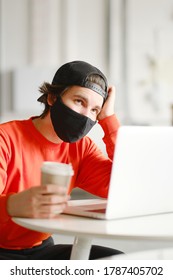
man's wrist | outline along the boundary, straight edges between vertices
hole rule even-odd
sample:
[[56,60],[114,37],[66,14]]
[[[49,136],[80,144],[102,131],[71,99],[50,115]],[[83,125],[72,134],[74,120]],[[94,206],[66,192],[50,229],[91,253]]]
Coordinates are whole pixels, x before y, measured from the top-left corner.
[[117,131],[120,125],[119,121],[116,116],[117,115],[113,114],[109,116],[108,116],[105,118],[98,121],[98,122],[101,126],[103,130],[106,133],[104,134],[111,133]]

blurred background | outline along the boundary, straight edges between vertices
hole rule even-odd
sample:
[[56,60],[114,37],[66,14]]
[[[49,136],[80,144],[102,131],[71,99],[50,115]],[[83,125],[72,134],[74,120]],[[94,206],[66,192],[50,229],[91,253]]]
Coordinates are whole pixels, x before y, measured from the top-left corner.
[[39,96],[38,87],[43,81],[51,82],[54,73],[60,65],[71,60],[85,60],[100,68],[108,78],[110,84],[115,84],[117,91],[115,111],[122,124],[145,125],[172,125],[173,81],[173,0],[73,0],[0,0],[0,122],[15,118],[23,118],[40,113],[42,109],[36,100]]

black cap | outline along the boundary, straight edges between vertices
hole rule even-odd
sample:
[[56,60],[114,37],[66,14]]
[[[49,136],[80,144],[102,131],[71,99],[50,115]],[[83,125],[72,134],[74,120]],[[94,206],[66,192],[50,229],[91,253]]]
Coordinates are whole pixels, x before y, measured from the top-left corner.
[[[54,85],[60,85],[64,86],[77,85],[83,87],[85,87],[91,89],[96,92],[102,96],[104,100],[107,98],[107,80],[103,73],[97,68],[88,63],[87,63],[83,61],[72,61],[61,66],[57,71],[52,81],[53,86]],[[88,81],[88,77],[92,74],[94,74],[98,75],[104,80],[105,84],[105,89],[103,90],[100,86],[95,83]]]

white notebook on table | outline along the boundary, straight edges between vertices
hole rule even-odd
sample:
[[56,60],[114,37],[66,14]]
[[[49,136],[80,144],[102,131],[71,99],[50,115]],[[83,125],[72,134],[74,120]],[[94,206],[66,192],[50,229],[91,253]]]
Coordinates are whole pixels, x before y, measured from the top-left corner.
[[108,197],[106,200],[98,199],[89,200],[89,205],[86,200],[75,202],[75,206],[70,206],[73,202],[69,202],[69,206],[65,209],[64,213],[74,215],[90,217],[100,219],[115,219],[131,217],[154,214],[173,212],[173,143],[173,127],[133,126],[123,126],[119,128],[111,175]]

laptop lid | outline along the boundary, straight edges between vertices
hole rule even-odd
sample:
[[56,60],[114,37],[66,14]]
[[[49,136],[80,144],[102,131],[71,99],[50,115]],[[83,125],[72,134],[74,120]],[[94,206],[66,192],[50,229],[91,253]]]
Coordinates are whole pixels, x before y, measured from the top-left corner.
[[[90,201],[89,206],[85,206],[86,202],[79,202],[79,209],[77,209],[77,203],[75,203],[75,207],[70,207],[64,212],[71,214],[103,219],[109,219],[124,218],[145,215],[172,212],[173,208],[172,198],[173,194],[173,127],[126,126],[121,126],[118,131],[118,134],[111,175],[108,197],[105,213],[99,209],[99,201]],[[101,201],[103,206],[105,206],[105,201]],[[92,202],[94,205],[94,211],[92,211]]]
[[123,126],[118,130],[118,135],[112,170],[106,215],[107,219],[114,218],[120,218],[168,212],[173,212],[173,204],[172,200],[173,194],[173,127],[133,126]]

